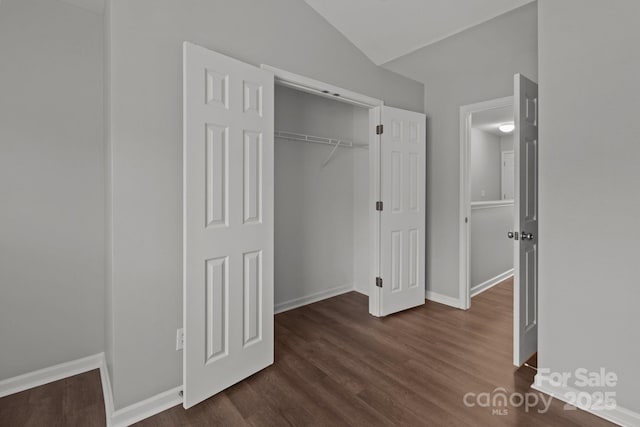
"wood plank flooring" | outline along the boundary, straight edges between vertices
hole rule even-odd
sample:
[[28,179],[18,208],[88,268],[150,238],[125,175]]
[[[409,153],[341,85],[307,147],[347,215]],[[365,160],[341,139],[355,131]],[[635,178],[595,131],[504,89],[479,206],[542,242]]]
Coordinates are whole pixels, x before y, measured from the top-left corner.
[[507,407],[507,415],[492,415],[491,408],[465,406],[462,399],[467,392],[493,392],[498,386],[510,391],[529,392],[535,371],[530,368],[514,369],[512,365],[512,280],[510,279],[472,299],[472,309],[464,311],[429,302],[425,306],[379,319],[368,315],[368,298],[356,293],[350,293],[277,315],[275,319],[275,364],[220,394],[186,411],[181,407],[176,407],[141,422],[140,426],[214,425],[235,426],[390,426],[394,425],[473,426],[602,426],[611,424],[582,411],[564,411],[562,402],[554,401],[548,413],[540,414],[535,407],[527,412],[524,408]]
[[67,378],[15,394],[0,398],[0,427],[40,427],[75,426],[80,427],[89,426],[102,427],[106,425],[103,395],[99,370],[92,371]]
[[[141,422],[140,426],[386,426],[402,425],[421,426],[595,426],[612,425],[599,418],[578,410],[566,411],[562,402],[554,400],[548,412],[541,414],[534,408],[507,406],[505,415],[492,415],[492,408],[464,406],[463,398],[467,392],[490,393],[499,387],[511,391],[537,393],[529,389],[535,370],[526,367],[516,371],[512,366],[512,281],[508,280],[474,298],[471,310],[463,311],[428,301],[425,306],[380,319],[368,315],[368,298],[356,293],[350,293],[277,315],[275,319],[275,364],[186,412],[180,405]],[[104,414],[98,373],[95,371],[0,399],[0,426],[104,426]]]

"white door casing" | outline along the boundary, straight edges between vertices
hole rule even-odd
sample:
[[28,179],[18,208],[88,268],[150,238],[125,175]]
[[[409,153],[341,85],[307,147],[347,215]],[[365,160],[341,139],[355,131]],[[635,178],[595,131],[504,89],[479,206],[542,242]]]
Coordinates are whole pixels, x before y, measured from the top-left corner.
[[380,153],[381,200],[383,204],[380,223],[380,275],[382,283],[379,314],[383,316],[420,305],[425,304],[425,255],[426,159],[425,118],[424,114],[383,106],[382,111],[383,132],[380,139],[381,149]]
[[514,194],[514,151],[503,151],[501,154],[501,200],[513,200]]
[[465,310],[471,308],[470,275],[470,226],[469,219],[471,215],[471,192],[470,163],[472,116],[477,113],[498,108],[513,107],[514,101],[512,96],[485,101],[460,107],[460,172],[459,179],[460,185],[459,196],[459,294],[458,307]]
[[186,42],[183,49],[183,94],[184,252],[183,317],[185,337],[183,360],[184,407],[188,408],[213,395],[273,363],[273,259],[274,227],[273,223],[274,165],[273,129],[274,115],[274,86],[272,73]]
[[515,230],[518,234],[514,243],[514,359],[514,365],[520,366],[537,351],[538,311],[538,278],[537,274],[538,262],[538,106],[538,85],[520,74],[516,74],[514,80],[515,134],[514,139],[515,193],[514,197],[515,215]]

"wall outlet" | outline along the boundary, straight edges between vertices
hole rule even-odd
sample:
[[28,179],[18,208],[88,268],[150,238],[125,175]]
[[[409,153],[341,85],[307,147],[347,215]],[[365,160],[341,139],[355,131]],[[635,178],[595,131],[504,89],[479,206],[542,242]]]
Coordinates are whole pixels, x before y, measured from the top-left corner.
[[184,328],[179,328],[181,329],[177,329],[176,338],[176,351],[182,350],[184,345]]

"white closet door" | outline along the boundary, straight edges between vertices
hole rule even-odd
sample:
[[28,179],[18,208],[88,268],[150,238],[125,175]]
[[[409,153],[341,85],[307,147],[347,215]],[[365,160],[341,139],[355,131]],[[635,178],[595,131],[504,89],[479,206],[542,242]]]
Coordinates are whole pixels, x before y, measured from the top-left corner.
[[383,203],[383,209],[381,213],[381,232],[380,247],[381,251],[380,274],[382,281],[380,304],[380,314],[383,316],[420,305],[425,304],[425,256],[426,156],[425,115],[418,113],[384,106],[382,110],[383,132],[381,136],[381,199]]
[[274,119],[273,74],[201,47],[184,43],[184,118],[184,330],[185,334],[183,374],[184,388],[184,407],[188,408],[217,393],[273,363],[273,252],[274,236],[273,213],[273,178],[274,172],[273,123]]

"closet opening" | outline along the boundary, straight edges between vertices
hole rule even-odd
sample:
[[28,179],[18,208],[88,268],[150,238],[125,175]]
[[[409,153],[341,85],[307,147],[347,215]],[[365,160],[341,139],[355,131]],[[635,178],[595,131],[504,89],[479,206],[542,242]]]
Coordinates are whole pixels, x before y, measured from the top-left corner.
[[380,317],[425,304],[425,200],[426,158],[424,114],[386,106],[379,100],[266,65],[260,68],[185,41],[183,48],[183,274],[183,321],[184,333],[183,366],[184,408],[188,408],[274,363],[274,314],[352,290],[367,294],[370,315]]
[[274,163],[274,313],[282,312],[352,291],[368,295],[372,273],[371,269],[372,247],[370,216],[376,201],[371,200],[370,147],[370,108],[341,100],[339,94],[325,89],[316,94],[286,85],[276,84],[274,102]]

